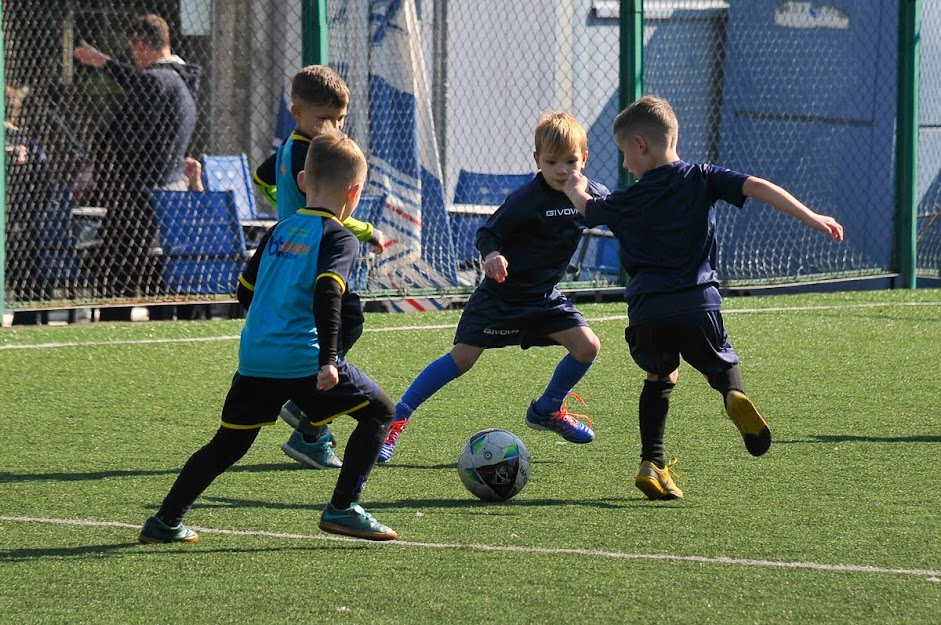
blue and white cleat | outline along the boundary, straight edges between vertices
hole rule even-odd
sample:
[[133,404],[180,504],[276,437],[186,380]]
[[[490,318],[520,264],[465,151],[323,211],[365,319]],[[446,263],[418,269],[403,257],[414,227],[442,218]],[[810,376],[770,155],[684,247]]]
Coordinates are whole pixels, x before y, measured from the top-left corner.
[[[547,415],[543,415],[536,410],[534,400],[529,406],[525,420],[528,427],[538,430],[550,430],[556,432],[567,441],[578,444],[591,443],[595,437],[590,420],[587,415],[571,413],[567,410],[567,397],[558,412]],[[585,403],[578,395],[570,392],[569,396],[576,398],[580,402]],[[587,424],[580,421],[580,418],[585,420]]]

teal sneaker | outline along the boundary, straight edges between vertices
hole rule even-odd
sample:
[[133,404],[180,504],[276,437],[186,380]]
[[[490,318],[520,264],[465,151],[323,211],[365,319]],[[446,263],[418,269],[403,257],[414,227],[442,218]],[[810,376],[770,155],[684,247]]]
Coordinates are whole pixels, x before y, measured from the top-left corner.
[[[292,428],[297,429],[301,420],[304,415],[303,411],[292,401],[287,401],[282,407],[279,413],[280,418],[290,425]],[[329,434],[331,446],[335,448],[337,444],[335,437],[327,425],[320,426],[325,434]]]
[[398,536],[395,531],[379,522],[369,513],[356,503],[345,509],[338,509],[329,503],[321,516],[319,527],[325,532],[355,537],[368,540],[381,541],[395,540]]
[[180,542],[193,543],[198,541],[199,537],[197,533],[181,523],[175,526],[169,526],[157,516],[152,516],[145,521],[138,539],[140,543],[151,544]]
[[329,440],[329,434],[322,435],[315,443],[307,443],[300,431],[295,429],[286,443],[281,446],[282,451],[288,456],[306,466],[318,469],[330,469],[342,467],[342,462],[335,454]]

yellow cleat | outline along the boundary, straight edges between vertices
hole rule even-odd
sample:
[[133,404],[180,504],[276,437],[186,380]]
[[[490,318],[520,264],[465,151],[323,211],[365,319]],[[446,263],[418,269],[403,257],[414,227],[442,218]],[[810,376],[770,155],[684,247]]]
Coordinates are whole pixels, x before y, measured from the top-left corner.
[[677,475],[672,468],[678,461],[674,458],[662,469],[658,467],[652,461],[642,461],[637,475],[635,479],[635,486],[645,494],[650,500],[663,500],[680,499],[684,497],[683,492],[673,483],[673,474]]
[[752,456],[761,456],[769,450],[772,441],[771,432],[767,424],[748,397],[739,390],[729,390],[725,400],[726,412],[741,433],[747,450]]

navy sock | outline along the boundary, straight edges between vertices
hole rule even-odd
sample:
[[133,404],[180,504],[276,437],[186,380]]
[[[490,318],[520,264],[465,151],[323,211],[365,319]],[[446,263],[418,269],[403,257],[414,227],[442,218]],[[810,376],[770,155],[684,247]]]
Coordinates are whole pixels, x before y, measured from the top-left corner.
[[552,377],[542,396],[536,402],[535,408],[538,413],[545,415],[551,414],[559,411],[566,397],[592,366],[593,362],[583,363],[574,358],[571,354],[566,354],[558,364]]
[[408,419],[418,407],[439,390],[462,374],[450,353],[448,353],[429,364],[414,380],[396,406],[396,413],[395,420]]

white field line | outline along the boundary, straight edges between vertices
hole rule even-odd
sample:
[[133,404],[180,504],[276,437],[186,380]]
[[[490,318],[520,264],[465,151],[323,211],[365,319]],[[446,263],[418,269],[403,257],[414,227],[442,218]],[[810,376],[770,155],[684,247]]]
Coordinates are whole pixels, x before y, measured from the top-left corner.
[[[639,554],[575,548],[548,548],[476,544],[436,543],[396,540],[376,545],[432,549],[463,549],[476,551],[517,553],[543,555],[572,555],[601,558],[681,562],[770,568],[798,569],[829,572],[858,573],[904,575],[922,577],[931,582],[941,582],[941,570],[892,568],[862,565],[763,560],[758,559],[660,554]],[[218,529],[190,526],[195,530],[207,534],[247,536],[297,540],[319,540],[364,543],[358,539],[332,535],[311,535],[254,530],[238,530]],[[33,523],[95,527],[112,527],[139,530],[140,525],[114,521],[101,521],[78,519],[0,516],[0,522]]]
[[[222,335],[211,337],[167,338],[163,339],[137,339],[79,342],[60,342],[33,344],[18,344],[0,345],[0,350],[45,349],[52,349],[70,347],[85,347],[142,344],[164,344],[210,342],[239,340],[239,335]],[[941,302],[903,302],[901,303],[868,303],[833,305],[731,309],[721,311],[724,316],[737,314],[820,311],[899,307],[941,306]],[[365,328],[364,332],[369,333],[433,330],[453,330],[457,324],[418,325],[375,328]],[[627,314],[590,318],[586,321],[594,323],[623,320],[627,320]]]

